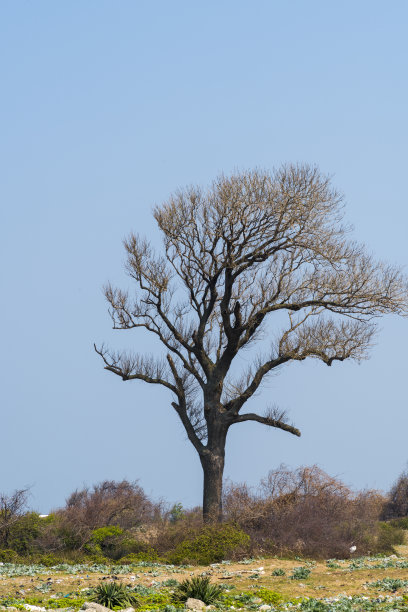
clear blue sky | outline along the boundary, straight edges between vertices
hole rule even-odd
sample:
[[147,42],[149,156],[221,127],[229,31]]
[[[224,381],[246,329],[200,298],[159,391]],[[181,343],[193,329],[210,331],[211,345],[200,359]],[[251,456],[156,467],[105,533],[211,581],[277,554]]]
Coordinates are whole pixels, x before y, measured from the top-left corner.
[[[209,182],[221,171],[259,166],[268,168],[286,161],[317,163],[346,195],[348,220],[355,224],[355,236],[381,258],[406,266],[408,262],[407,235],[408,49],[408,5],[405,1],[221,0],[213,1],[64,0],[4,0],[0,3],[1,127],[0,150],[1,245],[1,429],[0,492],[32,484],[31,506],[43,512],[60,505],[73,489],[105,479],[137,479],[149,494],[188,506],[201,503],[201,467],[170,406],[168,393],[139,383],[124,383],[103,370],[92,342],[150,350],[148,343],[131,332],[113,332],[101,289],[104,282],[124,283],[122,239],[133,229],[159,242],[150,209],[181,185]],[[227,448],[226,477],[254,484],[282,461],[293,467],[315,463],[352,486],[388,488],[408,461],[407,358],[408,320],[391,318],[382,320],[382,330],[369,362],[327,366],[314,362],[289,366],[255,399],[259,409],[272,398],[288,410],[302,433],[299,439],[254,423],[232,429]]]

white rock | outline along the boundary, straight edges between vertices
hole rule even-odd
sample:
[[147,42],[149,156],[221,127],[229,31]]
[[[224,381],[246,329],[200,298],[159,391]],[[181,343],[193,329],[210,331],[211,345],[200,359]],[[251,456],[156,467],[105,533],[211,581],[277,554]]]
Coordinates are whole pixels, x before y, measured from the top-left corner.
[[82,609],[86,610],[90,610],[92,612],[113,612],[108,608],[95,602],[85,602],[82,607]]
[[271,606],[266,604],[263,605],[258,608],[258,609],[262,611],[266,611],[271,610]]
[[33,612],[46,612],[46,608],[28,604],[24,604],[25,609],[30,611]]
[[192,598],[188,598],[185,604],[185,608],[191,610],[198,612],[200,612],[206,609],[206,604],[200,600],[198,599]]

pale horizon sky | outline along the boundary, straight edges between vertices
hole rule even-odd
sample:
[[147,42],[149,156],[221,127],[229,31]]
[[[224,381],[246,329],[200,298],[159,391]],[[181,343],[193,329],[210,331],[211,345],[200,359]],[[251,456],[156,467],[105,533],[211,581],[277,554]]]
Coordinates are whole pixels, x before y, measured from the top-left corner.
[[[178,188],[189,184],[207,185],[221,172],[257,167],[271,168],[285,162],[316,163],[345,195],[346,219],[355,225],[354,236],[379,258],[405,267],[408,263],[407,233],[408,51],[406,2],[295,0],[174,2],[125,0],[52,1],[4,0],[0,3],[1,135],[0,145],[1,251],[1,437],[0,492],[32,485],[30,505],[41,513],[62,505],[72,490],[108,479],[137,480],[149,495],[190,506],[201,504],[202,473],[199,462],[170,405],[171,397],[166,391],[136,382],[125,383],[104,371],[92,343],[150,351],[149,343],[135,332],[113,332],[101,288],[105,282],[125,284],[123,239],[132,231],[146,235],[158,246],[160,238],[150,211]],[[335,364],[331,369],[314,361],[286,366],[252,402],[256,410],[273,401],[286,408],[302,435],[301,439],[254,423],[232,428],[227,445],[225,478],[253,486],[282,462],[292,467],[315,464],[352,487],[388,489],[407,464],[407,319],[386,316],[368,362]]]

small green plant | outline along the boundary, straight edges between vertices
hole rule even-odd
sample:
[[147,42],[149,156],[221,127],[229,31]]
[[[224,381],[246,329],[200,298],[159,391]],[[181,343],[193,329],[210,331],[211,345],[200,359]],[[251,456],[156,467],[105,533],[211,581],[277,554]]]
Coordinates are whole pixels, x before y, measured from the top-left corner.
[[367,583],[367,586],[371,588],[376,588],[382,591],[387,591],[394,592],[400,589],[408,586],[408,580],[396,579],[387,577],[387,578],[382,579],[371,583]]
[[[300,605],[301,610],[308,612],[331,612],[334,608],[322,601],[313,598],[306,600],[302,601]],[[352,610],[352,608],[348,606],[348,601],[346,604],[347,607],[338,608],[347,612]]]
[[265,588],[260,588],[256,593],[256,595],[262,599],[266,604],[277,604],[281,602],[282,600],[282,595],[279,593],[269,589]]
[[153,593],[140,597],[138,604],[138,608],[141,612],[145,611],[154,610],[162,610],[163,607],[170,606],[172,603],[171,593],[167,592],[153,592]]
[[[61,597],[53,597],[49,598],[39,597],[25,597],[23,603],[26,604],[43,607],[50,609],[72,608],[75,610],[79,610],[86,600],[84,596],[79,597],[74,593]],[[12,604],[9,605],[13,607],[19,607]],[[5,604],[0,600],[1,605]]]
[[301,566],[302,567],[295,567],[292,572],[292,575],[289,577],[293,580],[299,580],[306,579],[310,576],[311,570],[305,567]]
[[341,568],[341,566],[337,561],[336,559],[330,559],[326,561],[326,566],[331,569],[337,569]]
[[117,606],[124,607],[128,607],[138,603],[138,598],[125,584],[111,581],[113,582],[105,582],[96,587],[90,597],[91,600],[111,609]]
[[185,517],[185,512],[181,503],[177,503],[175,504],[174,504],[170,511],[169,515],[169,519],[171,523],[175,523],[181,519]]
[[207,577],[196,576],[192,578],[184,580],[178,587],[174,594],[174,600],[183,602],[190,598],[198,599],[202,601],[207,605],[213,604],[215,602],[220,598],[223,592],[223,588],[218,585],[210,584],[210,579]]
[[168,579],[162,583],[162,586],[169,587],[178,587],[180,583],[179,582],[178,580],[170,578],[171,579]]
[[272,576],[282,576],[286,575],[286,573],[283,569],[279,568],[277,568],[272,572]]

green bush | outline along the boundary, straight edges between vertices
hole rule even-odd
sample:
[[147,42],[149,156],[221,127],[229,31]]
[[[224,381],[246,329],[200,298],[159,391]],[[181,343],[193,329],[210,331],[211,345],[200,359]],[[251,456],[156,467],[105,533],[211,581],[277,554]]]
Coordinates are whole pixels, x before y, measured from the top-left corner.
[[286,574],[284,570],[280,568],[276,568],[272,573],[272,576],[284,576]]
[[398,518],[390,520],[389,524],[393,526],[404,530],[408,530],[408,516],[406,517]]
[[[85,548],[86,552],[90,554],[102,555],[110,559],[117,560],[130,555],[149,552],[151,551],[147,545],[138,541],[128,532],[117,526],[107,526],[92,530],[90,539]],[[146,559],[137,559],[140,560],[148,560]]]
[[191,563],[196,564],[207,565],[227,559],[238,553],[245,553],[250,542],[250,537],[239,528],[229,524],[222,525],[209,525],[197,530],[192,530],[183,541],[176,545],[175,549],[166,555],[170,563],[179,564]]
[[192,578],[184,580],[177,588],[173,596],[174,601],[187,601],[188,598],[192,598],[201,600],[207,605],[212,604],[219,599],[223,592],[223,588],[219,585],[211,584],[209,577],[196,576]]
[[15,521],[11,527],[9,542],[9,547],[21,555],[25,555],[33,553],[37,551],[36,540],[47,525],[41,517],[36,512],[31,512],[21,516]]
[[95,554],[102,554],[105,556],[111,557],[113,552],[123,540],[123,529],[116,526],[106,526],[93,530],[91,533],[90,539],[85,548],[88,553]]
[[376,547],[378,552],[383,552],[385,553],[394,552],[394,546],[404,544],[405,537],[404,534],[404,530],[389,523],[383,522],[379,524],[379,528]]
[[94,554],[92,555],[84,555],[82,559],[78,562],[92,565],[109,565],[111,564],[111,560],[101,554]]
[[0,550],[0,562],[9,563],[15,563],[18,559],[18,554],[15,550],[7,549],[2,549],[4,550]]
[[46,567],[52,567],[61,564],[66,563],[66,560],[63,558],[55,555],[51,553],[43,555],[42,555],[38,557],[38,563],[45,566]]
[[150,548],[146,547],[146,549],[139,552],[133,553],[128,554],[121,558],[116,562],[122,565],[127,564],[138,563],[142,561],[149,561],[156,562],[160,560],[158,553],[154,548]]

